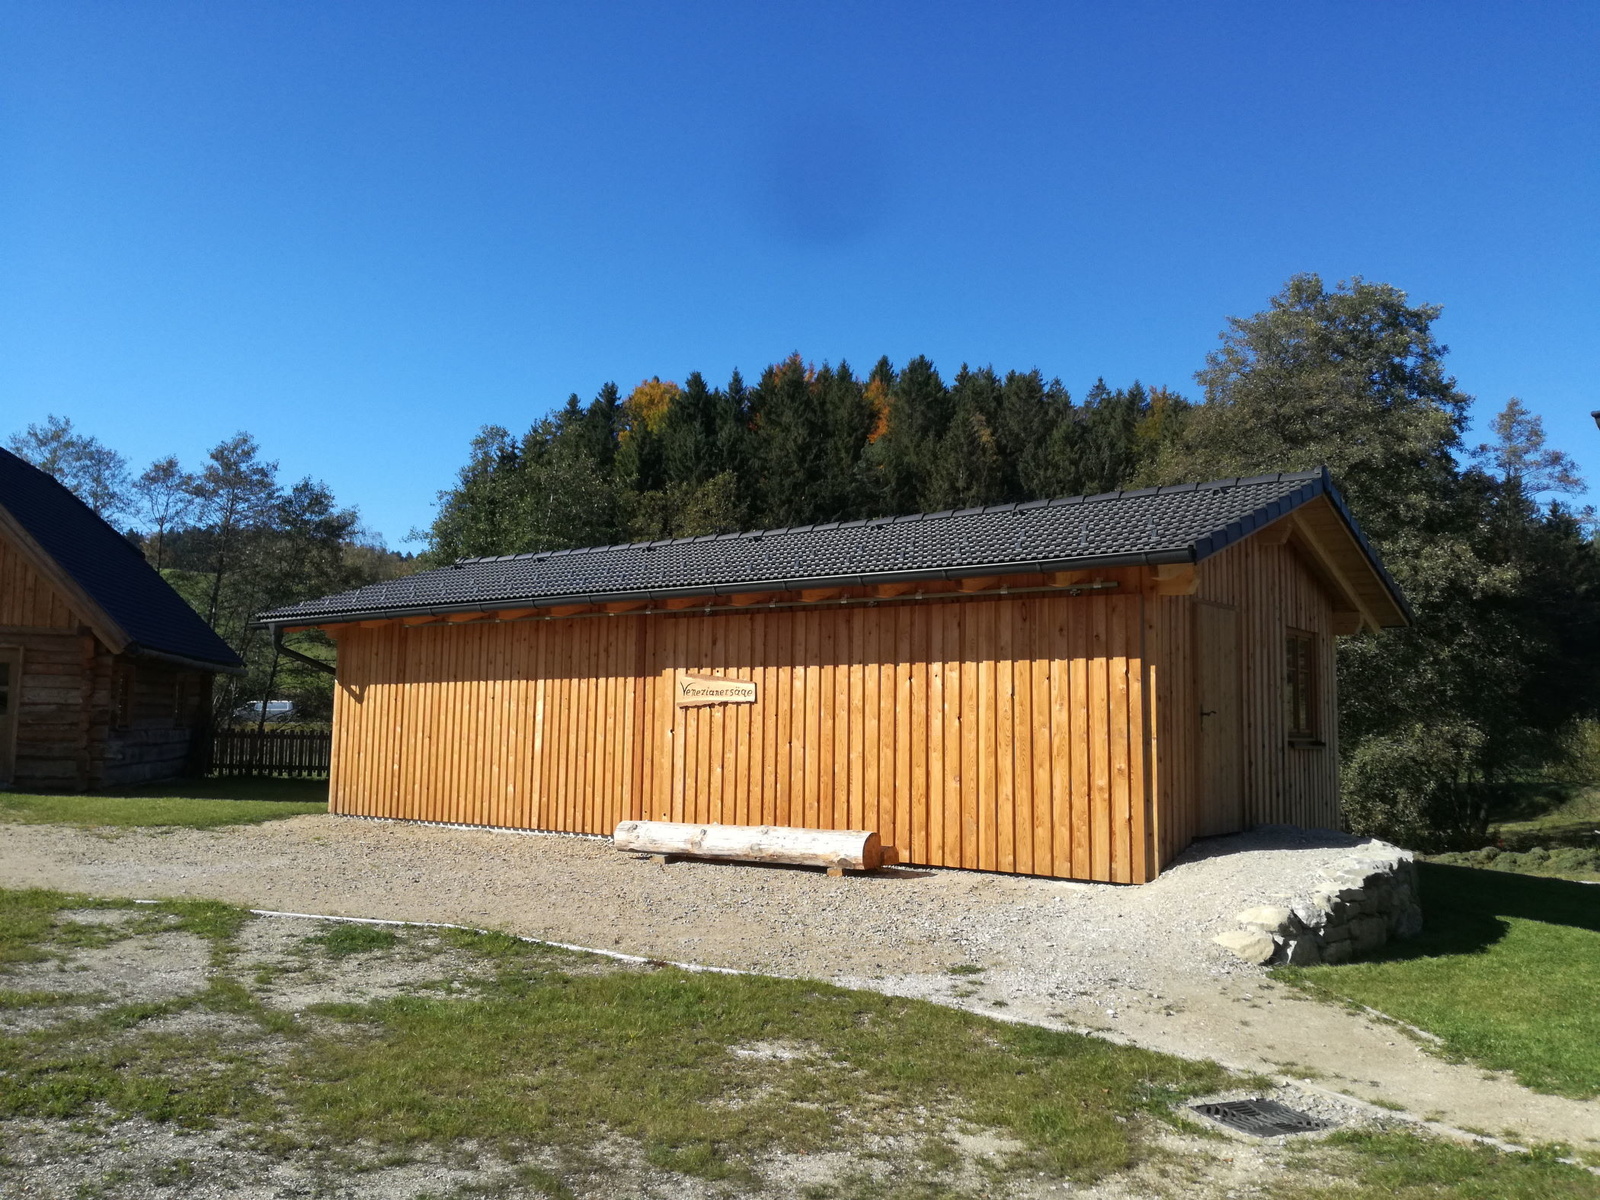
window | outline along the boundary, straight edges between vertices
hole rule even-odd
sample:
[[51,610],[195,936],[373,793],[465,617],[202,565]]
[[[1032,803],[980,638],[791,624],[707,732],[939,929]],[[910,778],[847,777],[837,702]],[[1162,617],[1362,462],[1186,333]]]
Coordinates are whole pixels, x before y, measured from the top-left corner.
[[126,729],[131,726],[133,718],[135,691],[135,675],[132,667],[124,663],[117,666],[113,679],[112,714],[112,726],[118,729]]
[[1318,716],[1316,700],[1316,640],[1314,634],[1291,630],[1286,637],[1286,715],[1287,735],[1291,741],[1305,742],[1318,740]]

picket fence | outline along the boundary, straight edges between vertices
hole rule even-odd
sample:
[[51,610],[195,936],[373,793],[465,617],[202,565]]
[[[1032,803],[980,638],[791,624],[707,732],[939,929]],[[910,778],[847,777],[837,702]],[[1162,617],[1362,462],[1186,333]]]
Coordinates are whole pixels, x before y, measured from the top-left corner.
[[325,777],[329,773],[332,739],[331,732],[315,730],[256,729],[252,727],[220,729],[214,734],[209,774],[225,776],[264,776]]

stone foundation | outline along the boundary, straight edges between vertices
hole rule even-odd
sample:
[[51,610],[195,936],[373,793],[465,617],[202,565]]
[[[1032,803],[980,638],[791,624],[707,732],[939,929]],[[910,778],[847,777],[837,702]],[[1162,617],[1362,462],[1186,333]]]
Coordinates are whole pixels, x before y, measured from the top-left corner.
[[1251,963],[1285,963],[1299,966],[1343,963],[1378,950],[1392,938],[1409,938],[1422,930],[1422,918],[1414,859],[1411,852],[1374,840],[1358,848],[1321,871],[1305,893],[1283,903],[1252,908],[1237,915],[1242,929],[1225,932],[1213,940]]

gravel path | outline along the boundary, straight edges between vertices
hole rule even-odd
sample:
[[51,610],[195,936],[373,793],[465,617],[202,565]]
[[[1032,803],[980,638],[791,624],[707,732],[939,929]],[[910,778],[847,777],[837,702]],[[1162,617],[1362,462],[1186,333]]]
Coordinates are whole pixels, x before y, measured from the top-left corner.
[[1454,1125],[1600,1147],[1600,1104],[1534,1094],[1501,1077],[1432,1057],[1390,1028],[1289,992],[1210,942],[1243,908],[1292,895],[1319,867],[1361,842],[1344,836],[1274,829],[1201,843],[1151,885],[1124,887],[919,868],[890,868],[872,875],[832,878],[813,870],[691,862],[666,865],[615,851],[605,839],[489,832],[322,816],[210,831],[84,831],[58,826],[6,825],[0,843],[0,883],[134,897],[205,896],[266,909],[465,924],[658,958],[817,978],[950,1003],[1010,1019],[1089,1028],[1157,1049],[1255,1070],[1312,1072],[1327,1086]]

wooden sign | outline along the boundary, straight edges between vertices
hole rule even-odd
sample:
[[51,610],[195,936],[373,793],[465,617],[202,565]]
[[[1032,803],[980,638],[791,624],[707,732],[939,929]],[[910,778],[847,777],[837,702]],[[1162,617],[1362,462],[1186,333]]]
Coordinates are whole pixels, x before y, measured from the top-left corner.
[[727,703],[755,703],[757,698],[757,686],[755,682],[693,674],[680,670],[676,674],[674,689],[675,704],[679,707]]

